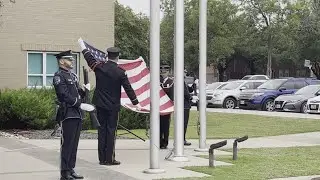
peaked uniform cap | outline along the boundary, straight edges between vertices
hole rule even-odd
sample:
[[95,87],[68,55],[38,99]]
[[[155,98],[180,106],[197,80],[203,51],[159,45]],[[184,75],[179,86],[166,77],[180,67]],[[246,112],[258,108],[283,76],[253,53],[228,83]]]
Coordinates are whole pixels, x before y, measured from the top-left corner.
[[74,58],[72,54],[72,51],[70,50],[66,51],[65,51],[55,55],[57,59],[62,59],[63,58],[68,59],[72,59],[73,61]]
[[116,47],[111,47],[107,49],[108,57],[112,57],[110,58],[114,57],[118,57],[120,53],[120,49]]

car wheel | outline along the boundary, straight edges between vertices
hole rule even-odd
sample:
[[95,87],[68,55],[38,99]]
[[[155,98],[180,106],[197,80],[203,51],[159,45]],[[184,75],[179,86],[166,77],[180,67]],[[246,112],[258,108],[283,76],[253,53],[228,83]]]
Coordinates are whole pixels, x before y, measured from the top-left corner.
[[265,104],[264,102],[263,110],[268,111],[273,111],[274,109],[274,99],[269,99],[267,100],[266,100]]
[[302,103],[300,110],[301,113],[307,113],[307,102],[303,102],[305,103]]
[[233,98],[229,98],[231,97],[227,98],[226,98],[223,104],[223,108],[231,109],[235,109],[236,107],[236,100]]

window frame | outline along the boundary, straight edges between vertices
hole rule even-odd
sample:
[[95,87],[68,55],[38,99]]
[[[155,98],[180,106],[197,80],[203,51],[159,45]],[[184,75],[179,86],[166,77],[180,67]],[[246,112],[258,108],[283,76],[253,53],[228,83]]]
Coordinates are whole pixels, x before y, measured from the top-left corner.
[[[27,88],[35,88],[39,89],[44,88],[52,88],[52,85],[47,85],[47,76],[53,77],[55,75],[53,74],[47,74],[46,72],[47,58],[47,54],[57,54],[64,51],[27,51],[27,67],[26,65],[27,73],[26,82]],[[29,74],[29,54],[42,54],[42,74]],[[29,76],[37,76],[35,77],[41,76],[42,78],[42,86],[29,86]],[[75,66],[77,76],[79,77],[80,57],[80,53],[78,52],[72,52],[72,54],[76,55],[76,68]]]

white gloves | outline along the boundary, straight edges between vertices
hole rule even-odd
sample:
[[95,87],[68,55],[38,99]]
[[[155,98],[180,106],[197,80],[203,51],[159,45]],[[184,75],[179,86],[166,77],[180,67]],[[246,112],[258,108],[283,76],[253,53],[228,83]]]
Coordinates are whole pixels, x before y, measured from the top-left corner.
[[136,105],[136,109],[137,111],[141,111],[142,107],[141,107],[140,103]]
[[81,103],[80,106],[81,109],[85,111],[91,112],[91,111],[95,110],[95,107],[93,105],[85,103]]
[[85,85],[85,84],[82,85],[84,88],[90,91],[91,90],[91,86],[89,82],[88,84]]
[[86,47],[81,37],[78,39],[78,42],[82,50],[86,49]]

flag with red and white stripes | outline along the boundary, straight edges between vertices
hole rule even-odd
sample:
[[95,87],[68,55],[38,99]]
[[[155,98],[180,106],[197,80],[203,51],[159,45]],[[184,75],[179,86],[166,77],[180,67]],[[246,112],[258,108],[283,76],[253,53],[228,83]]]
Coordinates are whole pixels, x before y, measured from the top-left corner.
[[[142,57],[137,58],[139,59],[133,60],[129,60],[119,59],[118,65],[125,70],[132,87],[134,90],[142,108],[139,112],[131,102],[123,88],[121,88],[121,105],[124,107],[137,112],[144,113],[150,113],[150,104],[151,100],[150,93],[150,72],[146,65],[146,64]],[[159,84],[160,102],[160,114],[164,115],[172,113],[174,109],[173,103],[163,90]],[[107,59],[107,55],[104,52],[97,49],[85,42],[84,43],[86,47],[97,60],[105,61]]]

